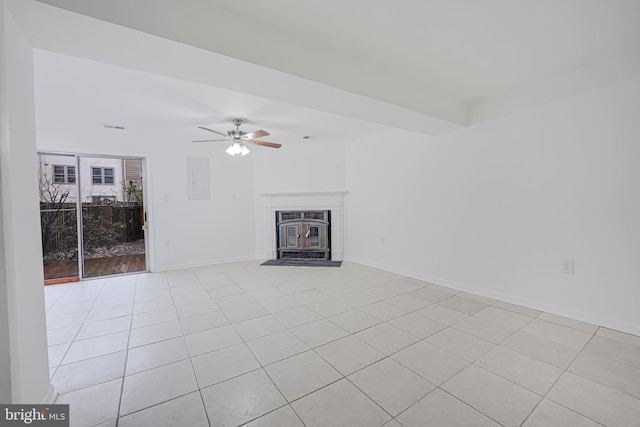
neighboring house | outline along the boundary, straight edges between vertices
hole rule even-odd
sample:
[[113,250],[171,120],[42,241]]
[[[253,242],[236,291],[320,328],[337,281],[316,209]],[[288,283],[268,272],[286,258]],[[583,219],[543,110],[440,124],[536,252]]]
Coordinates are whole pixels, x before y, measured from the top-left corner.
[[142,184],[142,159],[122,159],[123,165],[123,175],[126,186],[141,188]]
[[[131,201],[127,189],[140,188],[141,184],[141,159],[99,158],[81,157],[79,175],[77,169],[75,157],[63,155],[45,154],[38,154],[38,168],[41,188],[48,186],[52,186],[63,192],[69,191],[67,201],[71,203],[77,200],[77,184],[81,189],[81,202],[86,203],[125,202]],[[42,202],[47,201],[46,192],[41,191],[40,197]]]

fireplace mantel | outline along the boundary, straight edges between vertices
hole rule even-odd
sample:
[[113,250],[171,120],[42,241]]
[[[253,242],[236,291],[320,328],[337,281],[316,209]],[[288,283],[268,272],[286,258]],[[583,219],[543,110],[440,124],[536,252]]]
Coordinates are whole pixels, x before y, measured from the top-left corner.
[[322,195],[342,195],[348,192],[345,190],[320,190],[316,191],[277,191],[263,192],[259,194],[264,197],[269,196],[286,196],[284,197],[301,195],[305,196]]
[[261,192],[260,196],[265,199],[265,234],[267,253],[265,254],[267,259],[277,259],[277,247],[275,227],[275,212],[283,210],[331,210],[331,259],[337,261],[343,261],[344,245],[344,195],[348,192],[345,190],[322,190],[305,192],[299,191]]

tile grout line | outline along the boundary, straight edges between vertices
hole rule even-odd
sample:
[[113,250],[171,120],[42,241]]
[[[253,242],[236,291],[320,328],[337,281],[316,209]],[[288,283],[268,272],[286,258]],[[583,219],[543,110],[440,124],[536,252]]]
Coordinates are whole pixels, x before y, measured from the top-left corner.
[[599,326],[589,339],[576,354],[567,365],[566,367],[558,377],[549,388],[540,401],[535,406],[527,416],[523,422],[523,424],[529,419],[534,412],[543,401],[547,399],[563,407],[568,410],[593,421],[598,424],[602,424],[594,420],[585,414],[582,414],[554,400],[547,397],[549,393],[553,390],[565,373],[567,373],[570,367],[583,351],[596,334],[600,327]]
[[124,391],[126,375],[126,371],[127,365],[129,361],[128,354],[129,356],[129,347],[131,336],[131,332],[133,324],[133,312],[135,301],[135,291],[137,287],[137,282],[138,278],[136,276],[136,284],[134,287],[134,301],[132,304],[132,311],[131,318],[129,324],[129,328],[126,348],[125,349],[126,352],[125,357],[125,362],[123,367],[121,388],[120,389],[120,394],[118,402],[118,407],[116,413],[116,427],[117,427],[120,421],[120,414],[122,407],[122,403],[124,395]]
[[[351,375],[367,368],[374,364],[386,359],[390,359],[395,361],[392,356],[421,341],[425,341],[429,337],[434,335],[447,329],[453,329],[462,333],[467,334],[472,337],[485,341],[491,344],[492,346],[490,350],[484,353],[472,362],[464,361],[468,363],[464,369],[466,369],[471,365],[473,365],[504,380],[523,388],[528,391],[530,390],[509,379],[504,377],[500,374],[496,374],[477,364],[480,359],[492,349],[499,346],[502,348],[501,344],[509,338],[520,331],[532,322],[537,319],[547,322],[559,327],[566,328],[584,333],[586,332],[584,330],[552,321],[539,318],[546,312],[540,312],[534,317],[529,315],[525,315],[509,309],[500,307],[495,307],[494,304],[499,301],[497,300],[489,304],[485,304],[485,308],[490,307],[494,307],[498,309],[507,311],[531,318],[528,322],[497,343],[485,339],[474,334],[470,334],[464,331],[461,331],[454,326],[459,323],[474,316],[478,312],[471,314],[459,311],[459,310],[440,303],[451,299],[456,296],[462,298],[466,297],[459,295],[463,292],[458,292],[444,299],[434,303],[430,301],[427,306],[408,311],[405,313],[391,318],[387,320],[378,319],[375,315],[374,317],[381,322],[376,324],[355,332],[345,331],[349,334],[344,337],[341,337],[314,347],[308,345],[297,336],[293,329],[310,324],[311,323],[323,320],[327,320],[341,329],[341,327],[328,318],[332,316],[325,316],[314,310],[310,305],[319,302],[314,300],[310,300],[306,302],[300,300],[300,305],[292,308],[293,309],[304,307],[318,314],[320,318],[316,319],[297,325],[290,327],[284,324],[269,310],[269,314],[265,314],[261,316],[253,317],[232,323],[223,308],[219,307],[221,313],[227,321],[229,326],[231,326],[235,334],[240,338],[240,342],[250,351],[253,357],[258,362],[259,368],[246,372],[253,372],[259,369],[263,370],[267,375],[270,380],[278,390],[280,394],[284,396],[280,388],[271,377],[265,368],[271,365],[297,356],[310,350],[314,352],[315,355],[319,357],[335,370],[336,368],[320,355],[316,350],[320,347],[350,336],[353,336],[361,341],[363,340],[356,336],[356,334],[383,324],[387,324],[392,327],[398,328],[389,322],[399,318],[411,314],[416,314],[428,320],[433,321],[435,320],[420,315],[414,312],[416,312],[430,306],[437,305],[465,314],[465,318],[450,325],[443,325],[445,328],[430,335],[423,338],[417,337],[412,333],[399,328],[397,329],[419,340],[395,351],[391,354],[387,354],[383,353],[384,357],[358,369],[348,375]],[[238,331],[237,324],[242,322],[261,318],[259,317],[273,316],[275,320],[284,327],[284,330],[270,333],[266,335],[254,338],[256,339],[263,338],[281,332],[288,332],[304,343],[307,348],[306,350],[268,364],[264,365],[256,358],[255,354],[248,345],[247,342],[252,340],[246,340]],[[306,289],[301,292],[296,292],[286,295],[294,296],[298,294],[303,294],[309,292],[315,292],[316,290],[320,290],[324,292],[328,295],[330,300],[336,300],[340,301],[342,297],[371,289],[374,289],[386,286],[394,281],[381,283],[375,286],[363,288],[345,294],[336,296],[330,295],[327,291],[334,287],[326,286],[319,286],[315,283],[322,280],[325,278],[319,276],[317,280],[315,279],[312,280],[311,289]],[[572,358],[568,365],[562,370],[562,372],[541,398],[539,402],[532,409],[524,420],[523,423],[535,412],[538,407],[547,397],[547,396],[560,380],[569,370],[571,366],[575,361],[584,351],[586,347],[597,334],[601,327],[597,327],[596,331],[591,333],[591,337],[589,339],[578,351]],[[293,408],[291,404],[313,393],[344,379],[348,381],[368,398],[372,401],[394,420],[397,417],[394,417],[382,407],[366,393],[362,390],[345,375],[338,371],[342,377],[324,386],[314,390],[290,402],[285,397],[286,404],[267,413],[260,415],[254,419],[246,422],[251,422],[259,418],[286,406]],[[56,374],[57,370],[61,365],[61,363],[64,359],[74,343],[83,340],[76,340],[79,334],[86,322],[86,320],[100,299],[103,292],[108,282],[102,282],[98,295],[89,301],[91,301],[91,305],[80,324],[78,329],[60,361],[55,368],[52,378]],[[132,312],[130,320],[127,341],[127,345],[125,349],[125,361],[122,384],[120,390],[120,399],[118,403],[117,420],[116,422],[119,422],[124,388],[124,380],[126,376],[126,367],[129,362],[128,357],[130,348],[129,348],[131,337],[131,332],[135,329],[161,324],[164,322],[155,323],[137,328],[133,328],[134,313]],[[376,304],[383,301],[398,307],[404,310],[403,307],[388,301],[389,299],[408,294],[414,291],[409,291],[385,298],[366,304],[363,306],[355,307],[348,304],[351,308],[346,312],[354,310],[370,315],[370,314],[359,309],[369,305]],[[204,406],[204,399],[201,392],[202,391],[195,370],[195,366],[193,363],[193,358],[201,355],[193,356],[190,353],[188,357],[190,362],[193,375],[194,375],[202,403]],[[451,394],[437,385],[435,385],[436,388],[423,396],[411,405],[402,411],[398,416],[403,413],[437,389],[439,389],[449,395]],[[187,318],[196,316],[189,316],[184,318],[177,314],[177,322],[179,323],[181,332],[181,338],[186,338],[183,327],[183,321]],[[225,276],[243,291],[239,294],[251,296],[247,290],[236,282],[229,276]],[[175,296],[171,291],[172,287],[167,279],[168,288],[172,299],[173,308],[177,311],[178,305],[176,305]],[[55,302],[51,305],[47,311],[58,306],[61,298],[69,292],[68,290],[58,296]],[[311,276],[304,274],[300,274],[295,277],[299,277],[302,279],[295,279],[302,283],[311,278]],[[511,350],[510,350],[542,363],[547,363],[529,355],[516,350]],[[131,413],[135,413],[164,403],[182,396],[178,396],[166,401],[161,402]],[[209,294],[207,287],[205,289],[200,278],[197,278],[199,286],[206,291],[209,295],[212,301],[217,300]],[[177,338],[178,337],[173,337],[151,343],[145,344],[139,347],[155,344],[159,342],[162,342]],[[414,374],[422,378],[431,383],[429,380],[427,380],[416,372],[401,364],[399,364]],[[267,301],[278,297],[269,298],[264,300],[259,300],[252,297],[261,307],[263,301]],[[213,384],[208,387],[236,378],[247,373],[243,373],[231,378]],[[222,348],[203,353],[202,355],[207,354],[228,348],[231,346],[227,346]],[[251,274],[253,270],[247,270],[247,276],[243,275],[233,275],[236,277],[247,277]],[[279,287],[274,284],[264,288],[257,288],[253,290],[258,290]],[[586,415],[581,414],[560,404],[558,404],[572,412],[586,417]],[[205,405],[205,411],[209,424],[211,422]],[[453,396],[455,398],[466,405],[472,407],[471,405]],[[455,354],[451,352],[436,345],[440,349],[448,353]],[[221,325],[215,328],[206,329],[205,331],[215,329],[227,325]],[[135,303],[135,298],[136,290],[134,290],[134,301],[132,305],[132,310]],[[148,313],[158,310],[152,310],[139,313],[137,314]],[[607,386],[596,381],[594,382],[608,388],[612,387]],[[187,283],[187,285],[175,286],[176,289],[184,286],[189,286]],[[241,268],[230,271],[237,272],[242,270]],[[299,419],[304,423],[297,412],[294,410]],[[179,294],[177,296],[189,294],[190,292]],[[89,359],[99,357],[104,355],[90,357]],[[160,366],[165,366],[175,362],[171,362]],[[254,282],[252,281],[246,282],[242,281],[243,284]],[[281,286],[292,286],[293,284],[287,284]],[[458,372],[449,378],[449,379],[456,375],[461,371]],[[488,416],[481,411],[477,411],[484,415]],[[276,283],[275,279],[274,281],[270,281],[270,283]],[[618,389],[611,389],[615,391],[619,391]],[[173,322],[170,320],[164,323]],[[366,345],[371,345],[363,341]],[[182,305],[188,305],[189,303],[185,304],[179,304]],[[492,320],[487,322],[494,323]],[[334,315],[342,314],[340,312]],[[143,370],[141,372],[145,372],[148,370]],[[104,334],[96,336],[104,336]],[[424,289],[426,285],[421,288]],[[110,320],[111,318],[103,320]],[[98,383],[94,385],[101,384],[102,383]],[[205,332],[203,331],[197,331],[200,332]],[[89,360],[87,359],[81,359],[84,360]],[[476,300],[470,299],[472,301]]]

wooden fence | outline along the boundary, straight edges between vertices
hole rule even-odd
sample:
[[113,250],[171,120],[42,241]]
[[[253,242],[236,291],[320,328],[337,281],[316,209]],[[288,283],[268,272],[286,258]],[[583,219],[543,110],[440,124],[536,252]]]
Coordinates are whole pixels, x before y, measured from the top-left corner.
[[121,224],[125,226],[118,229],[119,235],[118,242],[130,242],[144,238],[144,233],[142,229],[143,223],[143,210],[141,205],[123,206],[115,206],[111,204],[105,205],[83,205],[82,209],[84,216],[89,215],[96,217],[101,217],[113,224]]
[[[117,240],[121,243],[134,241],[144,238],[143,223],[143,210],[141,205],[121,206],[115,206],[111,204],[98,205],[88,204],[83,204],[82,209],[84,217],[90,216],[101,217],[109,223],[114,225],[114,229],[118,234]],[[43,237],[43,253],[45,254],[67,249],[69,245],[77,244],[77,213],[73,205],[60,209],[41,209],[41,216],[42,232],[49,235]],[[45,231],[45,223],[49,225]]]

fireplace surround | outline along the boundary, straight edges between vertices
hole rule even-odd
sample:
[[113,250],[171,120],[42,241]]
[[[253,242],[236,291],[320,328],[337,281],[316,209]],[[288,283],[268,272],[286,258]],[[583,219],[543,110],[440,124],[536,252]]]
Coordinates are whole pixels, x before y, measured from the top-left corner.
[[[330,226],[327,231],[327,247],[331,261],[342,261],[344,250],[344,196],[346,192],[342,190],[332,191],[327,191],[291,192],[268,192],[260,193],[260,198],[264,211],[263,220],[258,223],[258,235],[264,236],[259,241],[258,253],[266,259],[274,260],[279,258],[278,245],[279,231],[276,227],[276,212],[298,211],[309,212],[325,211],[330,212]],[[308,230],[304,230],[303,236]]]

